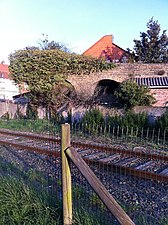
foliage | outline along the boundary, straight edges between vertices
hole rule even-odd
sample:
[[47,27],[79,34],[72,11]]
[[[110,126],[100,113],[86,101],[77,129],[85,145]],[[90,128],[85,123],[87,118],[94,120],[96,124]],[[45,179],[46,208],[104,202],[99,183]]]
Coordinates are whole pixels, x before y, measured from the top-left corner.
[[28,119],[32,119],[36,120],[38,118],[38,114],[37,107],[34,107],[36,106],[30,103],[27,104],[26,113],[26,118]]
[[129,63],[133,63],[137,61],[137,57],[134,51],[128,48],[126,50],[128,54],[128,61]]
[[134,45],[135,54],[138,59],[138,61],[141,61],[145,63],[167,63],[168,61],[168,36],[166,35],[166,31],[165,29],[161,35],[160,34],[161,28],[157,21],[153,20],[153,17],[152,17],[147,24],[147,31],[145,32],[140,32],[140,36],[141,40],[134,40],[135,46]]
[[166,111],[162,116],[158,118],[156,122],[156,126],[162,130],[168,130],[168,111]]
[[74,219],[73,224],[76,225],[100,225],[102,224],[99,220],[94,214],[88,213],[86,209],[82,208],[78,209],[77,209],[74,214]]
[[0,224],[27,224],[31,225],[36,224],[42,224],[40,225],[54,224],[52,225],[60,224],[59,212],[57,212],[57,209],[54,209],[45,205],[29,186],[25,185],[23,181],[19,181],[16,179],[7,177],[7,178],[0,177],[0,203],[1,201],[0,208]]
[[132,128],[146,128],[150,127],[150,126],[147,113],[146,112],[138,113],[134,113],[134,112],[130,110],[128,111],[122,116],[121,115],[107,116],[105,120],[104,116],[98,109],[94,109],[87,112],[86,113],[82,120],[82,123],[90,125],[90,129],[93,130],[93,128],[96,130],[100,129],[100,127],[104,128],[106,125],[106,127],[110,126],[112,127],[116,126]]
[[9,117],[9,112],[7,112],[0,117],[2,118],[0,119],[9,120],[10,116]]
[[89,132],[96,133],[97,133],[99,129],[105,125],[105,121],[102,113],[97,109],[92,109],[88,111],[87,111],[84,116],[82,120],[82,122],[84,125],[84,127],[85,131],[91,133]]
[[72,86],[66,81],[67,75],[74,74],[78,75],[81,74],[89,74],[93,72],[96,72],[109,69],[114,67],[114,64],[110,63],[106,63],[105,61],[80,55],[67,53],[58,49],[50,50],[46,50],[34,49],[29,49],[19,50],[10,55],[9,59],[10,63],[9,69],[13,80],[18,84],[24,83],[28,85],[28,89],[31,93],[30,99],[33,105],[45,107],[49,111],[51,110],[55,112],[57,109],[67,101],[70,100],[73,92]]
[[141,86],[137,84],[137,83],[130,80],[129,80],[122,82],[119,86],[119,88],[115,91],[114,95],[118,98],[119,103],[120,103],[127,109],[135,107],[133,106],[144,105],[150,105],[154,103],[155,101],[154,97],[150,94],[150,91],[148,87],[141,85]]
[[124,116],[109,116],[108,119],[108,125],[113,126],[119,126],[123,128],[123,127],[130,128],[137,128],[141,129],[142,128],[146,128],[150,127],[149,120],[148,122],[148,117],[147,113],[144,112],[140,113],[134,113],[134,112],[129,110],[129,111],[126,112]]

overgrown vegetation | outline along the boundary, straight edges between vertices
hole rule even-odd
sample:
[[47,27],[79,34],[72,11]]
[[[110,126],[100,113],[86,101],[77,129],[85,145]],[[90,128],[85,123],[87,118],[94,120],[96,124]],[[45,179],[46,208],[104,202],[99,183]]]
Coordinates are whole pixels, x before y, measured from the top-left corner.
[[[0,224],[17,225],[22,224],[29,225],[33,224],[50,225],[62,225],[62,210],[60,200],[56,201],[56,197],[51,189],[50,192],[43,188],[43,186],[47,187],[47,185],[54,180],[47,178],[45,173],[31,168],[26,172],[17,166],[8,162],[4,162],[2,157],[0,157],[0,209]],[[81,207],[73,209],[73,225],[100,225],[102,224],[99,220],[95,215],[91,215],[87,212],[86,208]],[[83,188],[79,189],[73,189],[73,193],[75,200],[78,195],[78,200],[87,193]],[[58,183],[61,180],[57,180]],[[61,182],[60,185],[61,188]]]
[[[79,123],[74,124],[74,129],[82,132],[80,137],[85,136],[91,139],[94,137],[99,142],[105,141],[102,137],[110,137],[122,139],[126,138],[126,142],[136,139],[135,142],[136,142],[138,137],[140,141],[144,140],[149,139],[157,144],[167,141],[166,140],[168,129],[168,124],[167,117],[168,113],[163,114],[162,116],[151,123],[148,116],[146,112],[139,113],[135,113],[131,110],[127,111],[124,115],[120,115],[108,116],[104,117],[102,113],[98,109],[94,109],[87,112]],[[116,141],[118,140],[113,140]]]
[[[109,125],[112,129],[112,127],[116,127],[118,126],[124,128],[130,128],[128,129],[134,128],[143,129],[152,128],[163,130],[168,130],[168,112],[166,111],[162,116],[157,118],[154,123],[150,123],[149,118],[149,117],[146,112],[139,113],[135,113],[131,110],[126,111],[124,115],[104,116],[102,112],[95,108],[93,108],[88,111],[85,114],[81,120],[80,123],[82,123],[86,132],[93,132],[95,133],[102,132],[104,128],[108,129]],[[51,132],[58,132],[60,129],[60,119],[56,118],[55,119],[57,120],[51,121],[43,119],[30,120],[28,119],[10,119],[6,120],[2,119],[0,121],[0,128],[5,128],[9,129],[27,131],[41,133],[50,131]],[[64,122],[64,118],[62,118],[61,122]],[[74,121],[74,124],[79,123],[79,122]]]
[[80,74],[88,74],[105,70],[113,68],[115,65],[112,63],[107,63],[106,61],[80,55],[69,53],[61,50],[57,48],[53,49],[54,48],[46,49],[46,46],[43,50],[36,48],[28,48],[21,50],[16,51],[9,56],[10,63],[9,67],[12,79],[13,79],[17,85],[26,84],[28,87],[28,91],[30,91],[30,99],[31,103],[35,106],[40,106],[44,107],[53,114],[56,113],[57,109],[66,102],[70,100],[75,95],[73,87],[66,81],[67,76],[73,74],[79,75]]
[[154,103],[155,103],[155,99],[150,93],[150,91],[148,87],[141,85],[141,86],[139,85],[135,82],[131,80],[127,80],[120,84],[118,89],[116,90],[114,94],[117,98],[119,103],[124,107],[127,109],[133,108],[135,106],[142,106],[140,105],[148,106]]
[[167,113],[165,113],[160,117],[157,119],[156,123],[156,127],[162,130],[168,130],[168,111],[165,112]]
[[97,109],[92,109],[85,114],[82,120],[82,123],[86,124],[96,130],[98,126],[99,128],[102,127],[109,126],[113,127],[114,126],[127,127],[131,128],[131,127],[135,128],[137,127],[142,128],[146,128],[150,126],[147,114],[143,112],[143,113],[136,114],[131,111],[127,111],[124,116],[116,116],[118,115],[112,116],[108,116],[105,118],[101,112]]

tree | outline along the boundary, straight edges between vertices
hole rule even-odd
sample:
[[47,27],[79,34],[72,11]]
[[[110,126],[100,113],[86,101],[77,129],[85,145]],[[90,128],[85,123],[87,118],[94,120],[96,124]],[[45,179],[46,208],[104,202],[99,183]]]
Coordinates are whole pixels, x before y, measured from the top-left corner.
[[30,99],[32,104],[37,107],[40,106],[45,107],[50,114],[54,114],[60,106],[71,99],[71,94],[73,94],[73,89],[71,85],[66,81],[67,76],[71,74],[76,74],[77,76],[80,74],[89,74],[92,72],[98,72],[104,70],[110,69],[114,67],[114,63],[106,63],[105,61],[80,55],[67,53],[67,52],[57,49],[47,49],[42,50],[38,48],[28,47],[24,49],[16,51],[9,56],[10,63],[9,67],[12,79],[14,80],[16,84],[26,83],[31,94]]
[[154,103],[155,102],[155,98],[150,94],[150,91],[148,87],[141,85],[143,86],[139,86],[136,82],[129,80],[127,80],[120,84],[119,88],[115,91],[114,95],[118,98],[119,103],[120,103],[127,109],[133,108],[134,106],[143,105],[150,105]]
[[163,30],[162,34],[160,36],[161,28],[159,23],[158,25],[158,21],[154,21],[152,17],[147,24],[147,29],[146,33],[144,32],[140,32],[140,36],[141,40],[134,40],[135,46],[134,45],[135,54],[139,62],[140,61],[141,61],[145,63],[167,63],[168,61],[168,37],[166,34],[166,30]]

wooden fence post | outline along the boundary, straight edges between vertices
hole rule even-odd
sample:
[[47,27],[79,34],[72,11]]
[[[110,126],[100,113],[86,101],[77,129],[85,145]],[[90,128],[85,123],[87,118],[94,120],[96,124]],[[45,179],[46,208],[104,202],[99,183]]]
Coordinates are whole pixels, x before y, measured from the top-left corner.
[[135,225],[135,224],[121,207],[111,195],[105,187],[86,163],[75,149],[71,147],[66,150],[66,153],[79,170],[86,179],[90,185],[100,198],[109,210],[115,217],[121,225]]
[[71,225],[72,223],[72,195],[71,180],[71,176],[69,163],[67,157],[64,151],[70,147],[70,125],[68,124],[63,124],[61,128],[61,142],[62,168],[62,185],[63,203],[63,225]]

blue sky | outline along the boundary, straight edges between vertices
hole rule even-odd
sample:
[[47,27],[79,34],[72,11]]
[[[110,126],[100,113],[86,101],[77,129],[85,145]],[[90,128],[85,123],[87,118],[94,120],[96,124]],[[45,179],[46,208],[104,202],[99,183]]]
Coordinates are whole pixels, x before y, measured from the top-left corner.
[[103,36],[106,35],[113,34],[114,38],[114,43],[125,49],[129,47],[132,49],[134,45],[133,39],[139,39],[140,33],[142,31],[146,31],[146,24],[153,15],[154,20],[158,20],[162,30],[168,30],[168,0],[103,0],[33,0],[0,0],[0,19],[1,23],[0,48],[0,63],[3,59],[8,64],[8,55],[16,50],[21,49],[27,46],[37,45],[42,36],[43,33],[48,35],[49,39],[67,44],[72,51],[79,53],[83,52]]

